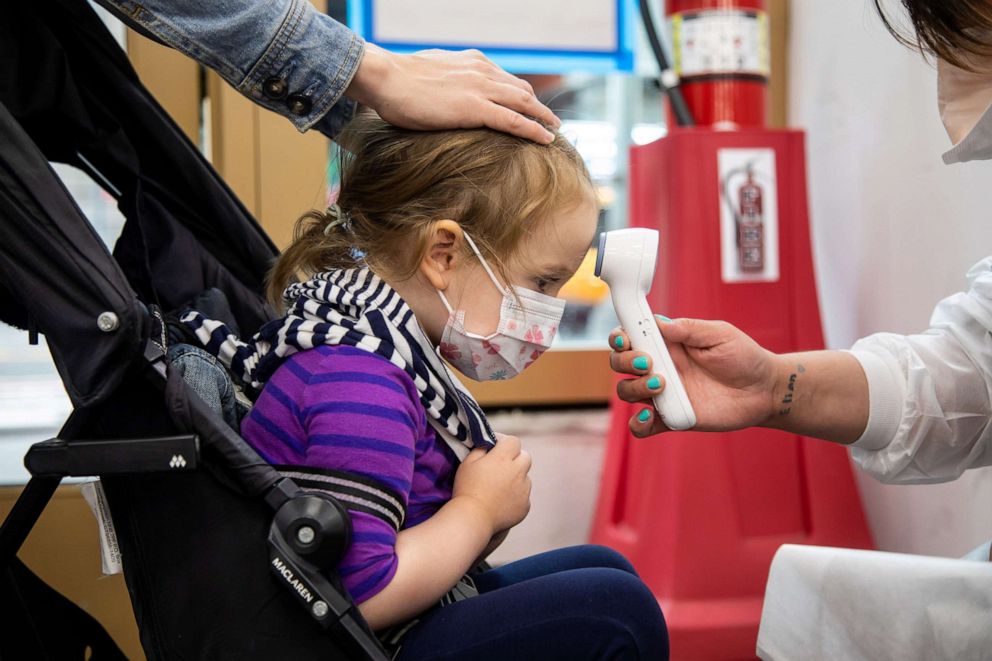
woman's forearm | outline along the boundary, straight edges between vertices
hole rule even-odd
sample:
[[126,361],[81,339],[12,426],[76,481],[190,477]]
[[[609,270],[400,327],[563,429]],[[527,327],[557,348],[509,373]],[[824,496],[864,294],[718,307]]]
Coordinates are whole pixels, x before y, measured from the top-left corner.
[[479,503],[470,497],[456,496],[429,519],[398,534],[396,545],[398,564],[394,577],[382,591],[360,605],[360,611],[373,629],[381,629],[407,620],[430,607],[452,588],[473,565],[490,543],[494,532],[488,523],[489,515]]
[[762,426],[775,428],[849,445],[862,435],[868,422],[869,404],[868,383],[861,365],[853,355],[838,351],[814,351],[776,356],[777,373],[772,402],[772,409]]

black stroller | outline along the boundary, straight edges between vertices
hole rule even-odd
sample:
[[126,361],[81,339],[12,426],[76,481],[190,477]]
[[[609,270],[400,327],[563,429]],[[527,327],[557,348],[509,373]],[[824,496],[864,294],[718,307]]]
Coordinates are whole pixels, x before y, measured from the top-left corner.
[[[263,278],[277,250],[246,210],[140,83],[123,53],[85,0],[5,3],[0,30],[0,320],[26,330],[31,342],[43,333],[75,409],[56,439],[32,446],[25,462],[33,476],[0,531],[0,658],[66,658],[121,658],[118,648],[97,627],[85,641],[66,634],[70,615],[83,615],[16,560],[17,551],[64,476],[100,475],[120,543],[126,581],[148,658],[311,659],[386,657],[332,570],[350,541],[349,515],[337,499],[302,490],[263,461],[187,384],[167,360],[168,334],[164,315],[210,287],[222,292],[241,331],[250,335],[272,315],[263,298]],[[88,172],[117,202],[127,222],[111,256],[49,166],[49,161],[65,162]]]

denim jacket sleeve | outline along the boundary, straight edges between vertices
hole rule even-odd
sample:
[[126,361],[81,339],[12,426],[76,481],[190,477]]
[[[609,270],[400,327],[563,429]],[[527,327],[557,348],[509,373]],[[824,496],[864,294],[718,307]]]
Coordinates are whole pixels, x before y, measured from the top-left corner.
[[333,138],[354,114],[356,104],[342,96],[355,74],[364,53],[365,42],[346,27],[313,8],[307,0],[143,0],[103,0],[102,4],[116,10],[126,23],[133,24],[214,70],[241,93],[260,105],[287,117],[301,132],[314,127]]

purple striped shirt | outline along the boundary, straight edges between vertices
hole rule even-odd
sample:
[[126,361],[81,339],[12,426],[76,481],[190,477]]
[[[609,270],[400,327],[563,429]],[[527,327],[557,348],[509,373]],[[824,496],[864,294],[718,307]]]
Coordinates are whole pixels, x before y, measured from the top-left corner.
[[[409,528],[431,517],[451,496],[457,458],[444,442],[437,440],[419,400],[418,392],[410,376],[381,356],[347,346],[322,346],[292,355],[274,373],[241,426],[242,435],[269,463],[345,471],[360,474],[392,489],[403,498],[407,512],[403,527]],[[380,519],[364,512],[352,511],[353,540],[339,568],[342,580],[357,604],[377,594],[392,580],[397,566],[395,529]]]

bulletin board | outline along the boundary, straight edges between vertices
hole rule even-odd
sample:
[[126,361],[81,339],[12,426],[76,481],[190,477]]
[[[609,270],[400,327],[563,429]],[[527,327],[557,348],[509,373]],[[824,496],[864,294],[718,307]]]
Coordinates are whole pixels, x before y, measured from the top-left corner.
[[467,2],[463,0],[348,0],[348,25],[364,38],[391,51],[405,53],[432,48],[455,50],[477,48],[506,70],[519,73],[547,73],[632,71],[634,61],[634,6],[632,0],[500,0],[496,2]]

